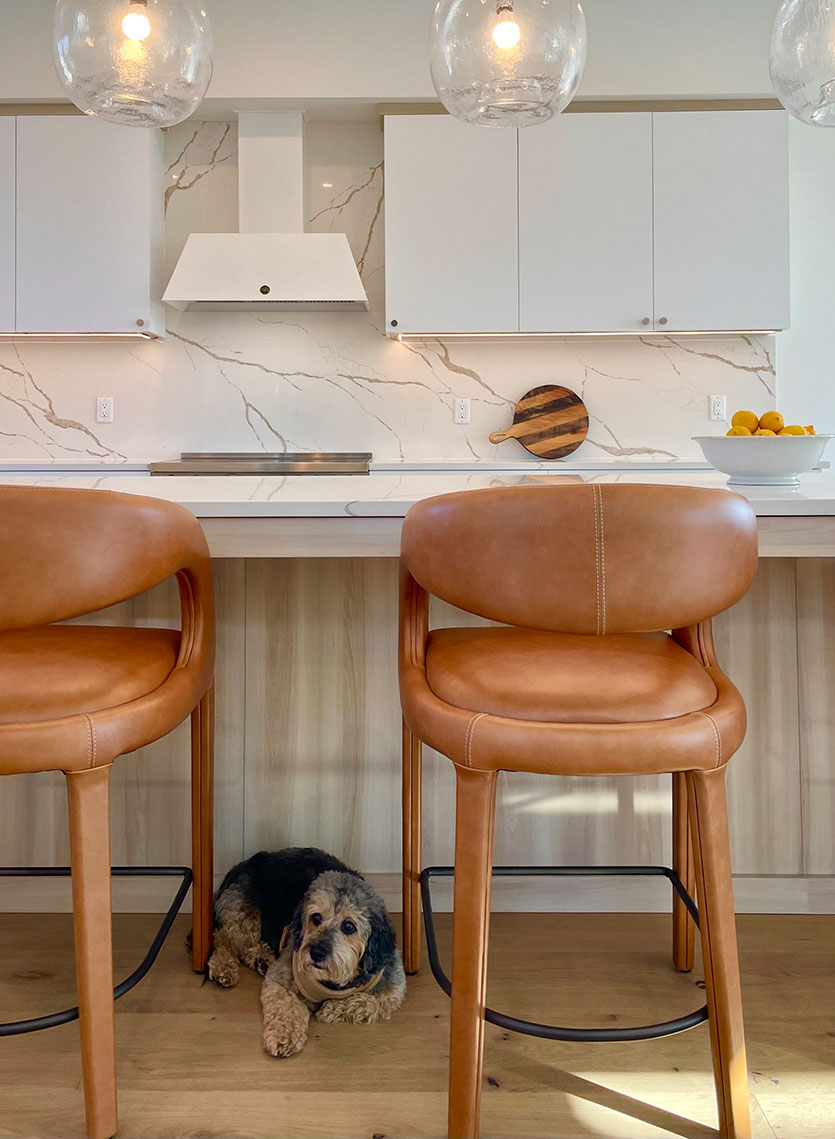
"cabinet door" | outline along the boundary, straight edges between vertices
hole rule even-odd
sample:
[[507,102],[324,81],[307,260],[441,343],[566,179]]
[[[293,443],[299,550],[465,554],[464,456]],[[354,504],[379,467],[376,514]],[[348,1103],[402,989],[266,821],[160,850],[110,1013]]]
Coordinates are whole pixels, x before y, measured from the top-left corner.
[[0,333],[14,331],[15,326],[15,117],[0,117]]
[[17,330],[23,332],[134,332],[149,325],[153,197],[161,201],[161,181],[151,186],[152,153],[159,144],[157,132],[118,126],[88,117],[32,117],[18,118],[17,137]]
[[446,116],[388,116],[385,132],[387,331],[407,333],[465,333],[514,332],[518,330],[517,156],[517,131],[480,129]]
[[654,113],[655,320],[658,330],[738,330],[781,329],[789,326],[789,229],[787,115],[781,111]]
[[637,331],[651,323],[653,307],[652,226],[652,114],[598,114],[561,114],[545,125],[519,132],[519,218],[520,328],[522,332]]

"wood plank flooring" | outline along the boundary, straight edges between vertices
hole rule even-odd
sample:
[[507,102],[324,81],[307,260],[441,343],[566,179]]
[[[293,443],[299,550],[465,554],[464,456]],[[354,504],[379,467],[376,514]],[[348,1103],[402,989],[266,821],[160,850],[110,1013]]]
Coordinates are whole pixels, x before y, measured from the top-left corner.
[[[315,1024],[305,1052],[290,1061],[275,1061],[261,1052],[257,977],[248,973],[236,990],[224,992],[191,974],[183,943],[187,920],[180,918],[153,972],[117,1005],[121,1139],[426,1139],[445,1135],[448,1002],[425,969],[410,981],[407,1003],[390,1023],[371,1027]],[[709,1139],[717,1134],[706,1026],[666,1040],[624,1045],[573,1045],[535,1040],[488,1027],[482,1135],[487,1139],[679,1137]],[[666,915],[496,914],[493,923],[489,1001],[503,1010],[571,1024],[644,1023],[680,1014],[702,1003],[700,965],[692,975],[676,974],[669,960],[670,923]],[[835,916],[740,916],[739,925],[755,1139],[831,1139],[835,1134],[835,1021],[832,1004]],[[76,1139],[84,1135],[76,1024],[0,1042],[0,1139]],[[11,1020],[74,1004],[71,920],[67,915],[0,915],[0,1019]],[[126,915],[115,918],[116,969],[121,978],[136,966],[159,921],[155,916]],[[441,949],[449,951],[449,917],[438,915]]]

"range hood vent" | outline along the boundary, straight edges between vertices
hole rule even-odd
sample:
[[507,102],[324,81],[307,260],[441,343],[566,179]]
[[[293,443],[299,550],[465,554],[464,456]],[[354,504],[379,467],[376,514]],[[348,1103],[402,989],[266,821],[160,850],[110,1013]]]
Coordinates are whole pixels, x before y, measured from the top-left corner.
[[248,112],[239,114],[239,234],[190,234],[162,299],[179,310],[221,311],[226,310],[368,310],[368,300],[346,236],[340,233],[303,233],[303,123],[301,113]]
[[311,234],[241,233],[237,234],[191,234],[164,294],[164,300],[175,308],[212,311],[242,309],[274,310],[329,309],[367,310],[367,298],[345,234]]

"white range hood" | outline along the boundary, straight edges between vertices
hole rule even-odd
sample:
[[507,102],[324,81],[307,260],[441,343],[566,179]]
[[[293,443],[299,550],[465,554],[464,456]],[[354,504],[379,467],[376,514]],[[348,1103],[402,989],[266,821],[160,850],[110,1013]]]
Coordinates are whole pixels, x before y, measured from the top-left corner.
[[368,310],[368,300],[345,234],[304,234],[304,208],[303,118],[298,112],[241,112],[239,116],[239,234],[190,234],[162,300],[178,310],[240,311],[253,310]]

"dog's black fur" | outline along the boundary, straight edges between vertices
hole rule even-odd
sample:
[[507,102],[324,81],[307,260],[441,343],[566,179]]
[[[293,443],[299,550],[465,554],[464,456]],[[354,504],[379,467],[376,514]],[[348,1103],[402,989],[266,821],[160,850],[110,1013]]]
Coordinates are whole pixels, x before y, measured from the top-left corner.
[[362,878],[356,871],[325,851],[315,848],[288,848],[275,852],[262,851],[233,867],[226,875],[218,892],[218,896],[234,885],[260,911],[262,926],[261,936],[277,958],[280,951],[283,932],[292,922],[298,908],[312,882],[324,871],[340,871]]

